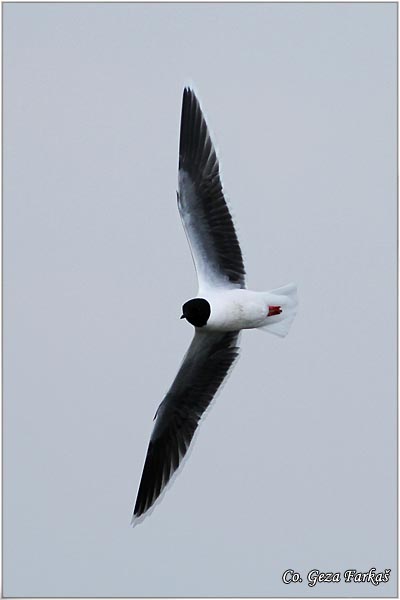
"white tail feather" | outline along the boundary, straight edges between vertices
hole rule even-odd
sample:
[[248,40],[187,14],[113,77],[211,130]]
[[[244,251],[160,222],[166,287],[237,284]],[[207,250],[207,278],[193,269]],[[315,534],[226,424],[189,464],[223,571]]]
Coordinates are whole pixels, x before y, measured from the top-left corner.
[[293,283],[292,283],[268,292],[268,301],[271,306],[280,306],[282,310],[281,314],[267,317],[263,324],[259,327],[262,331],[266,331],[275,335],[282,337],[286,336],[297,312],[298,301],[297,296],[297,286]]

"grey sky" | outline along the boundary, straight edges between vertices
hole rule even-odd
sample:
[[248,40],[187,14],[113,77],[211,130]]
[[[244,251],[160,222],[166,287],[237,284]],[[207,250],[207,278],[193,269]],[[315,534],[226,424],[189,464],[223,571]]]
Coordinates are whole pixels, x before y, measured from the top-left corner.
[[[8,596],[211,596],[388,596],[396,594],[396,8],[395,4],[310,4],[4,4],[4,33],[4,594]],[[196,293],[195,272],[176,206],[177,158],[181,93],[186,83],[194,83],[217,146],[225,189],[234,215],[246,263],[249,288],[267,290],[295,280],[299,285],[300,311],[286,340],[260,332],[243,332],[241,358],[201,426],[189,461],[150,517],[132,531],[129,522],[156,409],[173,378],[192,336],[192,326],[179,320],[181,304]],[[369,584],[320,584],[310,589],[305,581],[308,570],[342,571],[351,568],[365,570],[392,568],[390,582],[376,587]],[[301,572],[304,583],[284,585],[280,576],[289,567]]]

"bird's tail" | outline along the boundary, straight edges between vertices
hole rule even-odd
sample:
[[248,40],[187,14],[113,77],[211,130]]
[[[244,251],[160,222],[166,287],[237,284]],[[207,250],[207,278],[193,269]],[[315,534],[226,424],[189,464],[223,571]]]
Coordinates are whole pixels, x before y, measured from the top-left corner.
[[288,285],[272,290],[266,294],[268,297],[268,302],[270,306],[270,314],[261,325],[260,329],[281,337],[286,336],[297,312],[298,301],[297,296],[297,286],[293,282]]

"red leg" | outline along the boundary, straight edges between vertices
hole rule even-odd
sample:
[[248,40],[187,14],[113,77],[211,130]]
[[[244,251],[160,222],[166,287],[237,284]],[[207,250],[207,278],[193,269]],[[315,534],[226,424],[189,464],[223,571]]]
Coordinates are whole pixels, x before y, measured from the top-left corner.
[[269,306],[269,311],[267,316],[272,316],[281,314],[282,310],[280,306]]

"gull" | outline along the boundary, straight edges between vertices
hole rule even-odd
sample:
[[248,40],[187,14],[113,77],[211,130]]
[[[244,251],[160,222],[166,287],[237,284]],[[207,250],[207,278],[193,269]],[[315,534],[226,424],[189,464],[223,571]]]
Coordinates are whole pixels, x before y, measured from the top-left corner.
[[219,162],[199,102],[193,90],[186,86],[183,93],[180,134],[177,202],[179,211],[191,251],[198,279],[198,294],[183,304],[181,319],[186,319],[195,329],[194,336],[173,383],[157,410],[132,518],[133,525],[141,520],[159,497],[186,454],[202,416],[229,372],[239,352],[238,340],[241,329],[261,329],[282,337],[286,335],[296,313],[297,303],[297,287],[292,283],[268,292],[249,291],[246,287],[243,259],[232,218],[225,200],[219,172]]

